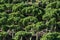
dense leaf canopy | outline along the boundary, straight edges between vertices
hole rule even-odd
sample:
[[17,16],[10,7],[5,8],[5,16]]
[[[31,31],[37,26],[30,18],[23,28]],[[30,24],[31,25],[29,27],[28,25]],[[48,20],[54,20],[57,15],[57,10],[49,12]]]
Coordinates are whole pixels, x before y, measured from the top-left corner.
[[36,40],[34,39],[39,40],[60,40],[60,0],[0,0],[0,40],[21,40],[19,39],[24,40]]

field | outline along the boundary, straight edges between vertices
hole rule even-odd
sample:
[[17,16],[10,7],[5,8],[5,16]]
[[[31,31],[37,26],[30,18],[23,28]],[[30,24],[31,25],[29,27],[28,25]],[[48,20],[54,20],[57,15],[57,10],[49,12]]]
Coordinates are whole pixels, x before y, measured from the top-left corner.
[[0,0],[0,40],[60,40],[60,0]]

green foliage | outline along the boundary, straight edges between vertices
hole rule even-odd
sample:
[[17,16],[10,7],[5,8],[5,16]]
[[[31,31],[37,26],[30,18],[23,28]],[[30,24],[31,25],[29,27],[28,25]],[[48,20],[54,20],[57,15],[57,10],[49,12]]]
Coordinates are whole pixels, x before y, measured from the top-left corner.
[[58,17],[60,14],[60,9],[50,9],[50,8],[46,10],[46,14],[43,15],[42,19],[44,20],[48,20],[55,17],[55,18],[59,18]]
[[1,5],[0,3],[0,12],[4,11],[4,5]]
[[52,9],[56,8],[56,9],[60,8],[60,1],[55,1],[57,2],[53,2],[47,5],[46,8],[54,8]]
[[22,9],[22,14],[30,16],[31,15],[32,16],[36,16],[42,14],[42,12],[39,8],[32,6],[28,6],[30,7],[26,7]]
[[57,22],[57,26],[60,27],[60,22]]
[[41,39],[42,40],[60,40],[60,33],[56,32],[52,32],[54,33],[48,33],[44,35],[43,36]]
[[6,17],[2,17],[1,19],[0,17],[0,25],[7,23],[6,22],[7,17],[6,19]]
[[56,19],[55,18],[51,18],[47,23],[46,21],[46,25],[50,26],[51,25],[55,25],[56,23]]
[[46,25],[42,22],[37,22],[36,24],[36,28],[34,28],[38,31],[40,31],[46,28]]
[[45,3],[48,4],[56,1],[60,1],[60,0],[40,0],[43,2],[41,3]]
[[42,22],[38,22],[35,24],[29,25],[25,27],[25,30],[28,31],[33,31],[31,32],[35,31],[34,32],[40,31],[46,28],[46,25]]
[[20,31],[16,33],[14,39],[16,40],[20,40],[21,37],[28,36],[28,37],[32,35],[30,32]]
[[33,29],[37,27],[35,27],[35,24],[31,24],[33,25],[29,25],[25,27],[25,31],[32,31],[32,32],[37,29]]
[[1,5],[3,2],[4,4],[4,0],[0,0]]
[[8,35],[6,32],[5,32],[0,32],[0,40],[4,40],[2,39]]
[[[40,1],[36,0],[0,0],[0,40],[4,40],[3,39],[3,38],[7,37],[8,39],[7,40],[9,39],[12,40],[12,39],[15,40],[20,40],[22,36],[24,39],[24,37],[28,38],[26,39],[29,40],[30,37],[35,36],[37,36],[34,34],[37,34],[39,36],[41,31],[42,32],[44,33],[42,33],[40,34],[44,34],[45,33],[43,32],[49,31],[54,32],[54,30],[58,32],[60,32],[59,29],[60,31],[60,0],[38,0]],[[60,33],[47,33],[47,34],[43,36],[41,40],[60,40],[60,35],[59,37]],[[12,32],[12,35],[8,35],[7,31],[9,30],[12,31],[13,29],[15,33]],[[12,38],[11,39],[7,36],[12,36]],[[27,1],[31,1],[32,2],[27,2]],[[34,2],[37,1],[39,2]],[[48,30],[43,30],[46,29]],[[32,40],[34,39],[33,37]],[[32,34],[33,32],[33,36]],[[7,39],[4,39],[5,40]]]
[[38,22],[38,19],[32,16],[28,16],[30,17],[27,17],[23,19],[20,20],[20,23],[24,26],[25,26]]
[[23,3],[14,4],[12,8],[13,11],[20,11],[21,13],[21,10],[25,7],[31,6],[27,4],[26,4],[22,2]]

